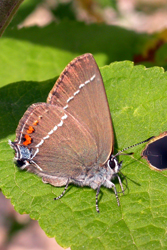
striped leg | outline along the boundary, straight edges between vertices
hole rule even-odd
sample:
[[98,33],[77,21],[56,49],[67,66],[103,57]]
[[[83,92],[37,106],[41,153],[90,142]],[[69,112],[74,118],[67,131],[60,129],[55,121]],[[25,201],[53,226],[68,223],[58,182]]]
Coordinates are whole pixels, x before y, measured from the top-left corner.
[[124,195],[124,189],[122,183],[122,182],[119,176],[117,175],[118,180],[121,187],[122,192]]
[[116,198],[118,206],[120,206],[120,204],[117,192],[115,185],[113,186],[114,190],[114,191]]
[[[105,185],[107,188],[113,188],[114,190],[114,191],[117,201],[118,206],[120,206],[120,204],[117,192],[115,185],[115,184],[108,180],[106,180]],[[120,181],[118,177],[118,179],[121,183],[121,179]],[[122,186],[121,188],[123,188]]]
[[58,199],[62,198],[66,191],[68,187],[69,183],[69,178],[64,189],[62,193],[62,194],[55,198],[54,199],[54,200],[58,200]]
[[97,189],[96,196],[96,211],[99,213],[100,212],[98,206],[98,196],[100,191],[100,187],[101,187],[100,185]]

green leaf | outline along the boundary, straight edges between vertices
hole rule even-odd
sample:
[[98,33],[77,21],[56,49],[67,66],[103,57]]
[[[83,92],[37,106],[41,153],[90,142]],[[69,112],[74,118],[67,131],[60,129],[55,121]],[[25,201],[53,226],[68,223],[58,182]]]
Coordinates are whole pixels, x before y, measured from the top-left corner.
[[116,10],[117,10],[117,1],[115,0],[96,0],[96,2],[100,4],[100,6],[104,7],[108,7],[109,6]]
[[[70,246],[72,250],[88,249],[128,249],[167,249],[166,235],[167,219],[167,192],[166,185],[167,171],[157,172],[150,170],[146,161],[142,159],[140,155],[144,145],[133,148],[134,156],[120,156],[118,160],[123,160],[122,172],[128,180],[128,188],[125,192],[125,195],[119,194],[121,206],[117,206],[116,198],[113,191],[105,188],[101,189],[99,200],[100,215],[95,210],[95,191],[88,187],[78,187],[71,185],[62,199],[54,202],[53,198],[59,195],[64,189],[53,187],[48,184],[44,184],[40,178],[30,173],[23,171],[19,171],[13,162],[14,153],[7,143],[8,139],[15,140],[15,130],[20,119],[30,104],[45,101],[48,94],[59,74],[70,60],[79,54],[89,52],[93,53],[99,65],[107,64],[111,60],[120,60],[127,57],[131,58],[135,49],[132,45],[136,40],[140,40],[135,33],[130,33],[118,28],[92,25],[88,26],[72,23],[65,30],[65,22],[57,26],[53,25],[40,29],[36,27],[22,30],[7,31],[0,41],[1,53],[0,59],[1,63],[0,72],[1,77],[0,102],[0,126],[1,130],[0,151],[0,186],[5,196],[10,199],[16,210],[20,213],[27,213],[32,218],[38,220],[41,227],[49,237],[55,237],[58,243],[64,247]],[[139,142],[153,135],[157,135],[166,130],[167,75],[162,68],[156,67],[147,69],[143,66],[134,66],[132,62],[126,61],[113,63],[101,69],[107,94],[112,117],[115,136],[115,152],[135,143]],[[129,35],[127,39],[128,44],[124,44],[120,31],[122,32],[122,37]],[[118,181],[114,180],[117,190],[120,191]],[[82,43],[83,37],[87,37],[86,42]],[[101,35],[92,43],[97,34]],[[76,34],[76,30],[80,34],[79,39]],[[111,46],[112,36],[114,41]],[[127,183],[122,179],[125,186]],[[116,41],[120,47],[117,48]],[[123,52],[126,46],[127,51]],[[114,36],[111,31],[115,31]],[[109,41],[104,40],[108,37]],[[103,40],[101,36],[103,32]]]
[[66,65],[76,56],[89,52],[94,54],[99,66],[103,66],[110,63],[115,60],[119,61],[127,59],[132,61],[135,51],[138,51],[138,47],[148,39],[148,36],[135,34],[135,32],[127,31],[121,28],[103,25],[98,25],[94,24],[90,25],[86,25],[83,23],[64,21],[58,25],[52,24],[46,27],[42,28],[37,27],[25,28],[18,30],[15,28],[12,29],[8,28],[0,41],[1,52],[0,61],[0,71],[1,79],[3,79],[0,84],[4,85],[8,83],[25,80],[30,81],[42,81],[53,78],[57,75],[59,75]]
[[[14,132],[16,125],[26,109],[31,103],[44,100],[55,81],[51,80],[46,82],[26,82],[14,83],[2,88],[0,93],[1,107],[1,129],[3,137],[0,144],[1,150],[1,164],[0,185],[4,194],[9,198],[17,211],[21,213],[29,213],[31,218],[39,220],[39,224],[49,237],[55,237],[59,244],[65,247],[71,246],[72,249],[115,249],[150,249],[152,245],[156,249],[162,249],[167,247],[166,234],[167,213],[166,188],[167,172],[155,172],[150,170],[145,160],[142,160],[140,156],[143,146],[134,147],[134,156],[123,156],[119,157],[124,161],[122,172],[128,179],[128,189],[125,195],[120,195],[120,200],[121,206],[118,207],[113,191],[105,188],[101,188],[101,195],[99,203],[100,214],[97,213],[95,207],[95,191],[87,187],[82,188],[71,185],[64,197],[57,201],[53,201],[53,198],[60,194],[64,188],[56,188],[47,184],[43,184],[40,178],[30,173],[23,171],[19,171],[16,166],[12,163],[13,154],[12,150],[7,143],[7,138],[14,139]],[[114,126],[116,146],[119,150],[130,145],[143,140],[152,135],[157,135],[166,129],[166,122],[167,116],[165,111],[166,103],[166,84],[167,76],[163,69],[158,67],[147,69],[142,66],[135,66],[130,62],[126,61],[112,64],[101,69],[106,89]],[[116,179],[116,187],[120,190]],[[7,136],[10,131],[13,135]]]
[[55,8],[51,8],[52,13],[53,13],[56,18],[56,19],[61,20],[65,19],[72,20],[76,20],[76,12],[75,10],[73,1],[68,1],[70,2],[59,2],[58,5],[55,6]]

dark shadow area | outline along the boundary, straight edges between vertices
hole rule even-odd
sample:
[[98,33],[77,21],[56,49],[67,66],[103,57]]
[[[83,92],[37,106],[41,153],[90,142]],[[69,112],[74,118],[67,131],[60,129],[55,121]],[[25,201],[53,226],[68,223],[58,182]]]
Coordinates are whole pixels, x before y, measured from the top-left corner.
[[42,82],[32,82],[34,81],[28,82],[25,81],[13,83],[5,86],[1,88],[0,95],[0,128],[1,132],[0,134],[0,138],[6,138],[9,134],[14,134],[19,121],[23,115],[24,113],[31,104],[39,102],[45,102],[49,92],[53,86],[56,80],[56,78],[50,80]]

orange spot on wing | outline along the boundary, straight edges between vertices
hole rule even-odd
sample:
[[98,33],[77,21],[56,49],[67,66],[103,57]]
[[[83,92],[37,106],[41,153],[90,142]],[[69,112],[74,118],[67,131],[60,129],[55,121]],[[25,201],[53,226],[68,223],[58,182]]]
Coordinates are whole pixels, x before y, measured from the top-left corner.
[[31,134],[32,133],[36,130],[31,126],[30,125],[27,131],[27,133]]
[[34,127],[35,126],[40,122],[37,120],[35,120],[33,123]]
[[24,136],[25,140],[23,143],[23,145],[27,146],[27,145],[31,144],[32,140],[32,138],[28,135],[27,134]]

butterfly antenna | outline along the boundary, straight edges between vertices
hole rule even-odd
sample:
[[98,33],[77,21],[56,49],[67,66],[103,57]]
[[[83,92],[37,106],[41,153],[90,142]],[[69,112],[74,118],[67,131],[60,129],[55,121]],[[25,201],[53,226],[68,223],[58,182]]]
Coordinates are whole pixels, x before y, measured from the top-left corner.
[[[127,147],[120,151],[115,155],[113,156],[115,157],[121,154],[123,154],[121,153],[131,148],[139,145],[143,143],[147,142],[156,136],[153,136],[141,142],[135,144],[131,146]],[[129,153],[125,155],[130,155],[134,153]]]

